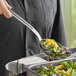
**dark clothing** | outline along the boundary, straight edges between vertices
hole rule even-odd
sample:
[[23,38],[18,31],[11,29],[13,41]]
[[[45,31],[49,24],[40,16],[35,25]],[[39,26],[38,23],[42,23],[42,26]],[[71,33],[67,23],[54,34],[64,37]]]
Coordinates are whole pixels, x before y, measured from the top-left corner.
[[[53,38],[54,39],[58,42],[66,46],[66,42],[64,28],[62,17],[61,9],[60,4],[60,0],[25,0],[25,7],[26,11],[27,21],[33,25],[40,34],[43,39],[49,38],[49,39]],[[29,56],[33,54],[41,53],[42,51],[39,45],[40,45],[39,42],[38,38],[32,33],[30,29],[26,28],[26,55]]]
[[[35,27],[40,34],[43,39],[48,38],[52,38],[56,40],[58,42],[66,46],[66,42],[64,28],[62,17],[61,13],[60,2],[59,0],[25,0],[23,5],[23,1],[22,3],[21,0],[7,0],[8,2],[13,8],[12,10],[19,14],[22,18],[26,19],[30,24]],[[4,69],[5,71],[5,64],[11,61],[21,58],[25,56],[28,56],[36,54],[43,52],[43,51],[40,47],[38,38],[33,34],[31,30],[26,27],[21,23],[13,17],[9,19],[6,19],[2,14],[0,17],[0,52],[1,50],[0,55],[0,76],[5,76]]]
[[[24,57],[26,54],[24,46],[25,48],[25,37],[26,33],[25,30],[25,26],[17,20],[14,18],[13,17],[9,19],[5,18],[2,14],[0,17],[0,76],[5,76],[5,64],[11,61]],[[13,10],[17,13],[23,18],[25,19],[25,14],[23,9],[24,9],[21,2],[20,1],[22,0],[8,0],[9,4],[13,7]]]

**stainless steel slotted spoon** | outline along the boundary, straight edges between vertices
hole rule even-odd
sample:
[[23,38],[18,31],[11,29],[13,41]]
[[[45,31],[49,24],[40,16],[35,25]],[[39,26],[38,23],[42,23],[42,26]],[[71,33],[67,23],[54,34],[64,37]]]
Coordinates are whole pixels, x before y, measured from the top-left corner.
[[[42,39],[41,36],[35,28],[25,20],[12,10],[9,11],[12,13],[13,17],[14,17],[26,26],[38,37],[40,43],[42,40],[46,40],[47,39]],[[40,44],[41,47],[45,53],[46,54],[48,54],[50,52],[48,48],[46,48]],[[58,45],[62,46],[62,45],[58,43]]]

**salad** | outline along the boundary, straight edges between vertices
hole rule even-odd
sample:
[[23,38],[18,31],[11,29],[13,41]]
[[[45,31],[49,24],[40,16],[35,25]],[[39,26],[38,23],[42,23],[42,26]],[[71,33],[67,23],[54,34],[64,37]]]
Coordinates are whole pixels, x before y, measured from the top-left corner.
[[70,56],[71,52],[67,47],[65,47],[58,43],[53,39],[45,39],[40,42],[41,46],[46,52],[49,56],[49,59],[52,60],[56,60],[65,58],[69,56]]
[[42,66],[38,67],[39,68],[35,71],[38,73],[42,76],[76,76],[76,61],[74,64],[73,60],[68,61],[70,62],[65,61],[61,62],[61,64],[60,65],[51,67],[52,66],[44,66],[46,65]]

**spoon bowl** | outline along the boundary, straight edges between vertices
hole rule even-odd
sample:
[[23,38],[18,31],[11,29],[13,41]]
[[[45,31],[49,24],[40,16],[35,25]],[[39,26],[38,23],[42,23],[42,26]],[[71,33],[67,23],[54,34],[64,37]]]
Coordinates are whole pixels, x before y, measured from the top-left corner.
[[68,56],[72,53],[71,52],[67,47],[65,47],[59,43],[52,39],[43,39],[42,41],[41,39],[40,45],[41,47],[45,53],[45,54],[50,55],[50,56],[54,54],[57,55],[64,55]]

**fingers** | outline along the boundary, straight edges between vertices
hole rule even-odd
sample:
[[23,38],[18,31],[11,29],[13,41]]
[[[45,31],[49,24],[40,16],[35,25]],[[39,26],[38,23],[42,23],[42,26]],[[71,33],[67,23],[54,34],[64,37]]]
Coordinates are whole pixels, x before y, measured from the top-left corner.
[[6,1],[2,0],[0,0],[0,8],[2,11],[0,13],[2,14],[7,18],[13,17],[12,16],[12,15],[10,11],[8,10],[11,9],[11,6],[9,5],[8,4]]
[[12,9],[12,7],[4,0],[4,2],[6,6],[8,9]]

